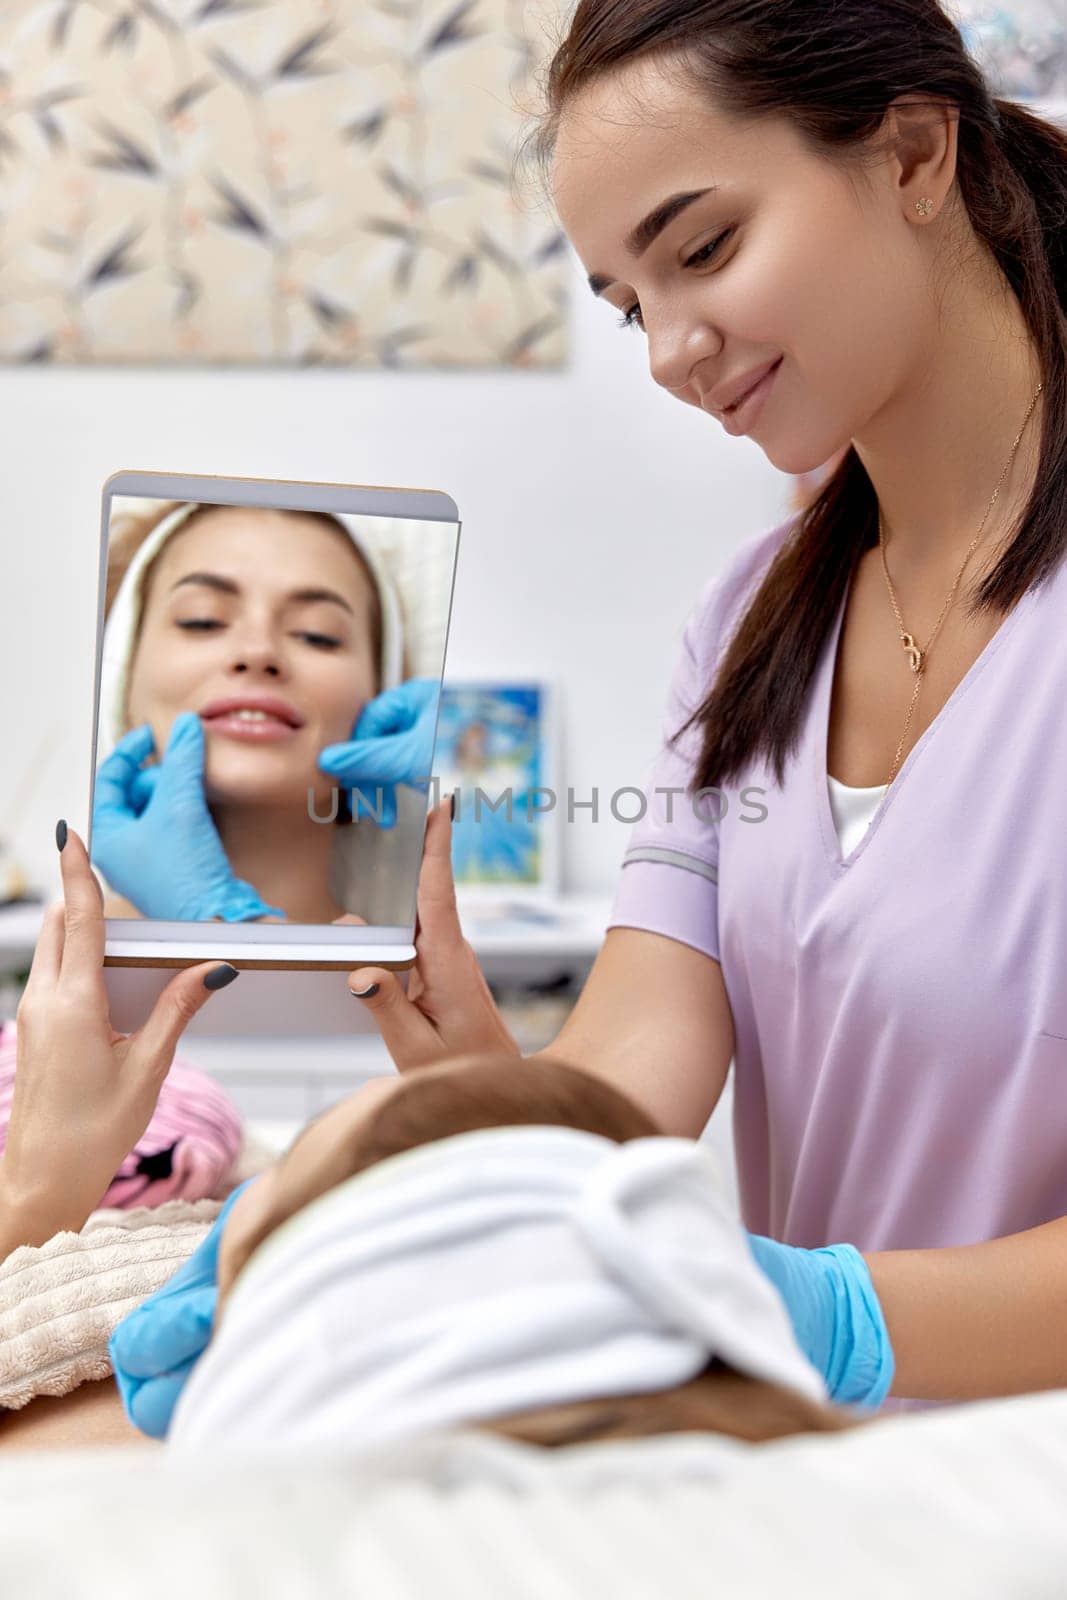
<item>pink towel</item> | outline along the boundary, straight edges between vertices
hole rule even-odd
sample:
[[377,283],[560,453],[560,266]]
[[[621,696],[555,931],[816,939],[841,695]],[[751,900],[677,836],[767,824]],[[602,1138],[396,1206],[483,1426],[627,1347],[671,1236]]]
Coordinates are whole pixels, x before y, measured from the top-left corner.
[[[173,1199],[196,1200],[212,1196],[230,1173],[241,1147],[242,1123],[239,1111],[219,1085],[192,1065],[175,1057],[146,1132],[120,1166],[99,1206],[127,1209],[158,1206]],[[16,1023],[0,1023],[0,1156],[5,1148],[14,1087],[16,1062]]]

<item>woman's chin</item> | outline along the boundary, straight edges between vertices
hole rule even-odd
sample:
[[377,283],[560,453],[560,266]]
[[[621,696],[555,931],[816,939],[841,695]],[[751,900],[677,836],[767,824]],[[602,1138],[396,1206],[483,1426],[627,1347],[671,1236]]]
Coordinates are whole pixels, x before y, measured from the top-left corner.
[[329,805],[330,787],[323,774],[313,766],[312,753],[319,746],[302,740],[301,749],[269,744],[241,744],[217,735],[209,738],[205,755],[205,790],[212,801],[245,805],[295,805],[307,809],[309,788],[317,793],[316,809]]
[[[251,809],[299,811],[304,816],[309,814],[308,790],[309,784],[307,773],[295,775],[264,774],[262,778],[257,778],[245,771],[238,775],[214,772],[209,765],[205,775],[205,792],[209,805]],[[330,802],[325,800],[319,809],[324,816]]]

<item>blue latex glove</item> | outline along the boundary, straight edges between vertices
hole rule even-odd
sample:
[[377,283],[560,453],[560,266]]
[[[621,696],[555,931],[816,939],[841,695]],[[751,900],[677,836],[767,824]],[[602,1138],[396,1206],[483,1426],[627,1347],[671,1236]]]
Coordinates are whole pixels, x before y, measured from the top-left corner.
[[831,1398],[838,1402],[876,1409],[889,1392],[896,1367],[884,1317],[863,1256],[852,1245],[844,1244],[811,1250],[787,1245],[752,1233],[747,1238],[757,1263],[780,1292],[788,1310],[799,1345],[824,1378]]
[[236,1199],[257,1177],[246,1180],[229,1196],[204,1240],[174,1276],[117,1324],[107,1346],[127,1418],[152,1438],[163,1438],[168,1431],[175,1406],[193,1368],[210,1341],[217,1298],[217,1259],[222,1230]]
[[393,828],[397,818],[396,785],[402,782],[425,793],[430,779],[440,686],[435,678],[415,678],[385,691],[367,703],[356,723],[351,740],[325,747],[319,755],[318,767],[346,788],[359,789],[366,798],[355,796],[354,819],[381,811],[379,826]]
[[204,735],[199,715],[185,711],[175,720],[161,764],[151,769],[140,765],[155,749],[151,729],[147,723],[125,735],[98,769],[95,786],[90,857],[112,887],[147,917],[158,920],[207,921],[218,917],[227,922],[247,921],[267,914],[284,916],[283,910],[266,905],[249,882],[235,877],[207,805],[203,789]]

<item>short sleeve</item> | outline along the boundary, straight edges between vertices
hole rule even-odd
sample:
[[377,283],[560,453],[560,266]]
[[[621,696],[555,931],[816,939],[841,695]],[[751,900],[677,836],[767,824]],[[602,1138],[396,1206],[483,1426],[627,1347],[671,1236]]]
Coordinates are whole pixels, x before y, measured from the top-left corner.
[[700,702],[710,685],[711,659],[719,631],[715,621],[723,586],[715,581],[705,591],[685,627],[680,653],[672,676],[663,724],[663,743],[644,784],[644,809],[632,826],[607,927],[632,927],[674,938],[718,960],[718,876],[720,796],[714,791],[693,797],[688,794],[702,742],[700,724],[690,727],[673,748],[668,742]]

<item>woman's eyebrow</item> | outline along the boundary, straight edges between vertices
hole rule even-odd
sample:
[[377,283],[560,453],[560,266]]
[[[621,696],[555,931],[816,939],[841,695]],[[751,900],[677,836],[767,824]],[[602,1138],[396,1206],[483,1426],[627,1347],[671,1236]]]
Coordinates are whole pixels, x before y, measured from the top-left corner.
[[[638,259],[665,228],[682,212],[697,200],[714,191],[717,186],[713,185],[696,191],[683,191],[670,196],[654,208],[628,235],[625,241],[625,248],[632,258]],[[594,295],[598,296],[615,281],[601,274],[589,275],[588,282]]]
[[197,584],[207,586],[228,594],[238,594],[240,591],[237,583],[220,575],[207,572],[194,572],[184,576],[175,582],[172,586],[171,592],[186,584]]
[[[204,571],[187,574],[172,584],[171,592],[184,585],[195,584],[206,586],[224,594],[235,595],[240,594],[240,584],[219,574]],[[354,616],[352,606],[337,592],[324,587],[312,587],[291,591],[286,598],[291,601],[306,603],[325,601],[337,604]]]
[[337,604],[354,616],[352,608],[346,600],[337,592],[326,588],[317,587],[293,591],[289,594],[288,599],[306,603],[317,602],[329,602]]

